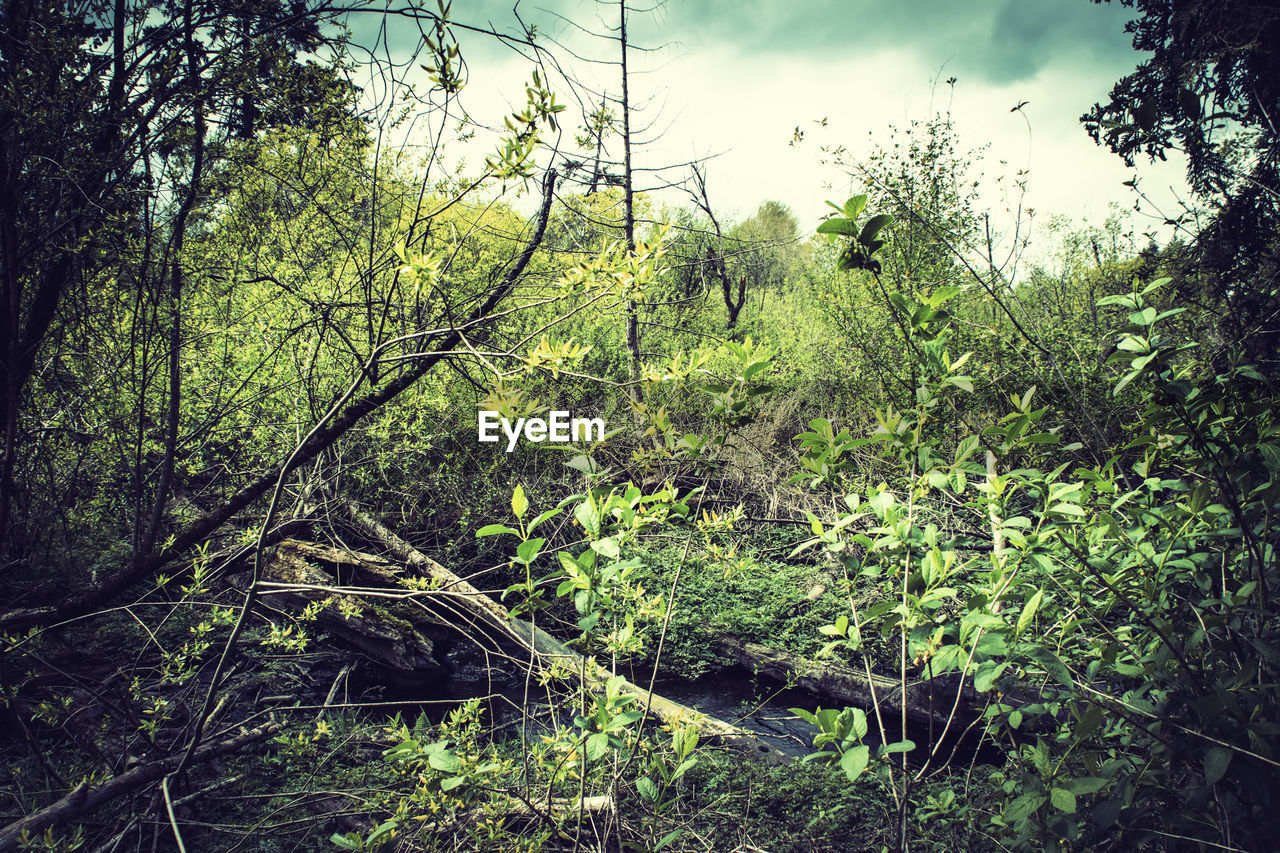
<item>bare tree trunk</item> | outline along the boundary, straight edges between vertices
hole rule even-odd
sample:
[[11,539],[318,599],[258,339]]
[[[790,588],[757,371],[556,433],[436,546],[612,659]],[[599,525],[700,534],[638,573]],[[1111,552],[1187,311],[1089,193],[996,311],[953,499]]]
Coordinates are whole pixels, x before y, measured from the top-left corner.
[[[878,702],[882,707],[894,710],[905,710],[911,720],[920,724],[945,723],[945,715],[942,711],[941,695],[949,690],[951,685],[944,686],[941,679],[936,687],[928,681],[908,681],[904,692],[900,679],[866,675],[838,664],[816,661],[730,636],[721,636],[715,643],[742,667],[780,681],[795,685],[811,693],[846,704],[869,708]],[[934,698],[939,698],[937,710],[934,706]]]
[[595,150],[592,177],[585,195],[589,196],[598,190],[599,183],[603,175],[602,161],[603,151],[603,137],[606,127],[605,118],[606,114],[606,100],[602,96],[599,113],[588,128],[595,134]]
[[729,286],[729,279],[727,275],[721,275],[724,286],[724,295],[728,316],[726,330],[732,330],[735,326],[739,313],[745,303],[745,296],[747,277],[744,273],[739,276],[736,302],[732,297]]
[[726,330],[732,330],[736,324],[738,316],[745,303],[746,287],[746,275],[742,275],[738,282],[736,303],[733,297],[733,285],[727,271],[724,260],[724,237],[720,226],[711,206],[704,176],[696,165],[692,168],[697,191],[695,202],[706,213],[712,224],[717,238],[718,252],[714,252],[710,246],[707,247],[706,263],[712,273],[720,282],[728,316]]
[[[619,0],[620,18],[620,28],[619,37],[621,53],[622,98],[624,166],[624,231],[628,253],[635,250],[635,225],[633,187],[628,69],[627,0]],[[641,357],[637,302],[632,298],[627,304],[626,317],[626,342],[630,357],[630,379],[629,392],[633,402],[642,403],[643,396],[639,382],[641,375]]]
[[178,213],[174,228],[170,274],[169,308],[171,313],[169,339],[168,370],[169,385],[163,462],[157,484],[148,531],[141,544],[141,553],[152,551],[162,526],[176,459],[181,406],[182,297],[183,285],[182,257],[187,224],[200,194],[204,159],[205,124],[199,62],[195,45],[192,18],[192,0],[187,0],[184,10],[184,38],[188,67],[188,86],[193,97],[192,120],[195,135],[192,172],[187,194]]

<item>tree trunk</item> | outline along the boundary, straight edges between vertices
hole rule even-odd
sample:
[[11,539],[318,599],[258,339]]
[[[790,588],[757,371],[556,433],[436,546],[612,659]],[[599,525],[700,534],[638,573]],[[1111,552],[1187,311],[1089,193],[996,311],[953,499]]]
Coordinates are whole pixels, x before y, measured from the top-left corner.
[[188,86],[194,101],[192,120],[194,139],[192,172],[188,188],[175,221],[170,270],[169,308],[171,313],[169,334],[168,373],[169,382],[163,459],[154,497],[151,519],[140,549],[142,553],[151,553],[161,531],[176,461],[181,408],[182,297],[184,280],[182,258],[188,221],[200,195],[205,151],[205,125],[200,72],[192,21],[192,0],[187,0],[184,10],[184,38],[188,67]]
[[745,294],[747,282],[746,274],[741,274],[738,282],[736,302],[732,297],[729,277],[723,273],[723,263],[721,259],[721,276],[723,284],[724,295],[728,316],[726,330],[731,330],[735,327],[738,316],[745,303]]
[[[635,249],[635,222],[634,209],[628,74],[627,0],[619,0],[620,16],[619,37],[621,56],[622,101],[624,168],[624,228],[627,250],[633,253]],[[627,302],[626,317],[626,342],[629,353],[629,375],[631,383],[628,387],[632,402],[639,403],[643,401],[643,395],[639,381],[641,377],[641,356],[638,320],[638,307],[634,298]]]
[[[443,668],[434,656],[434,645],[423,629],[433,627],[439,633],[448,623],[426,610],[401,609],[397,614],[382,604],[383,589],[379,584],[372,595],[361,595],[369,591],[344,586],[313,566],[310,561],[323,561],[336,566],[340,576],[342,565],[374,575],[375,579],[394,582],[394,571],[386,561],[369,554],[346,553],[324,546],[289,539],[277,546],[275,557],[264,573],[261,595],[268,596],[273,606],[286,605],[296,613],[314,604],[322,604],[315,623],[339,641],[355,648],[387,667],[404,672],[443,672]],[[406,597],[416,594],[405,590]]]

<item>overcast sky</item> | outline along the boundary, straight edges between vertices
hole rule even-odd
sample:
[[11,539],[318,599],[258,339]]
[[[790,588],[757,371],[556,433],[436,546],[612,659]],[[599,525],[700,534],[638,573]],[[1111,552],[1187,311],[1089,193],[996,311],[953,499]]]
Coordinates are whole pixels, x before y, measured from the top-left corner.
[[[997,223],[1005,201],[993,178],[1029,170],[1027,204],[1043,223],[1053,212],[1100,223],[1112,201],[1131,208],[1135,197],[1122,183],[1135,175],[1120,160],[1090,140],[1077,119],[1142,59],[1123,30],[1129,8],[1078,0],[668,0],[651,11],[635,11],[628,18],[633,43],[653,50],[633,52],[632,101],[647,104],[651,143],[636,150],[636,166],[652,167],[718,154],[707,166],[710,197],[729,220],[748,217],[763,199],[782,200],[808,228],[823,214],[825,198],[840,201],[860,188],[844,171],[822,166],[819,146],[845,145],[856,157],[889,140],[889,128],[950,108],[965,149],[989,145],[980,168],[989,183],[983,201]],[[504,111],[521,100],[529,64],[491,38],[461,34],[469,72],[465,103],[474,116],[499,122]],[[521,19],[580,56],[616,59],[616,44],[592,38],[578,28],[600,32],[617,25],[617,6],[590,0],[543,0],[518,4]],[[1181,160],[1139,167],[1140,184],[1158,203],[1172,207],[1172,192],[1186,194]],[[482,0],[454,0],[454,20],[515,32],[511,4]],[[563,66],[578,78],[618,94],[616,66],[591,66],[562,53]],[[393,34],[392,45],[403,49],[416,34],[406,29]],[[476,164],[483,155],[478,149],[464,155]]]

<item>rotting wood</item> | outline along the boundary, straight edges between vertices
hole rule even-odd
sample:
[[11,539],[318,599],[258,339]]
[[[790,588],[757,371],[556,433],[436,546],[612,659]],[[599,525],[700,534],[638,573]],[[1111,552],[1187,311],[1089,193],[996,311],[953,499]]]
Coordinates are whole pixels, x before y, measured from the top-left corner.
[[351,520],[361,531],[388,551],[412,573],[434,580],[433,596],[446,597],[457,620],[466,620],[468,629],[481,633],[500,645],[513,644],[522,649],[532,648],[539,655],[565,654],[563,647],[556,642],[539,649],[536,634],[531,642],[528,624],[518,625],[506,608],[491,599],[481,591],[405,541],[350,499],[343,496],[337,496],[338,503]]
[[[865,674],[836,664],[816,661],[730,636],[724,636],[717,639],[718,647],[740,666],[766,676],[795,685],[813,694],[851,705],[869,709],[877,699],[882,708],[901,710],[904,701],[902,685],[898,680],[873,675],[870,682]],[[907,715],[913,721],[924,724],[945,722],[946,712],[955,700],[954,685],[944,685],[940,679],[935,684],[925,681],[907,682],[905,696]]]
[[386,666],[403,671],[443,670],[435,658],[433,641],[420,630],[420,626],[391,614],[387,609],[354,593],[336,591],[333,579],[309,563],[306,557],[314,557],[322,547],[287,539],[278,546],[273,560],[265,567],[263,593],[274,606],[284,605],[299,613],[312,604],[322,604],[315,619],[317,624],[341,641],[358,649]]

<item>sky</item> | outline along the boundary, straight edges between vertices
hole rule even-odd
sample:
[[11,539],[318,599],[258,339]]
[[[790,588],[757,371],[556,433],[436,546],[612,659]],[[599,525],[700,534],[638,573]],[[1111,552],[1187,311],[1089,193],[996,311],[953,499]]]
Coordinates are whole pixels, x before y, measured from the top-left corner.
[[[646,141],[634,153],[636,166],[649,169],[705,158],[709,197],[725,221],[745,219],[767,198],[788,204],[806,230],[823,215],[827,198],[838,202],[863,188],[846,170],[823,165],[822,146],[843,146],[857,159],[891,140],[890,129],[949,109],[963,149],[986,147],[976,171],[983,175],[982,207],[991,211],[993,227],[1011,223],[1010,205],[1033,208],[1032,240],[1053,213],[1099,225],[1113,203],[1132,210],[1136,196],[1125,184],[1136,172],[1088,137],[1077,119],[1145,57],[1133,50],[1123,27],[1131,10],[1116,3],[1065,0],[638,0],[629,16],[632,102],[646,108],[637,118]],[[591,36],[617,26],[617,5],[588,0],[523,0],[513,8],[526,24],[534,24],[570,78],[619,93],[617,65],[592,65],[587,58],[616,59],[617,43]],[[469,72],[464,104],[473,116],[492,123],[522,101],[529,62],[491,37],[461,31],[459,39]],[[1139,183],[1161,210],[1175,211],[1177,198],[1186,196],[1184,163],[1172,157],[1168,163],[1137,164]],[[454,0],[453,20],[512,33],[517,30],[510,0]],[[562,147],[572,152],[572,126],[582,121],[575,96],[565,79],[553,74],[550,84],[568,106]],[[477,164],[493,143],[482,135],[453,153]],[[406,50],[418,35],[404,28],[391,31],[392,52]],[[1161,216],[1145,206],[1146,214],[1134,217],[1138,232],[1157,227]],[[1020,170],[1027,181],[1025,195],[1010,189]],[[669,191],[661,197],[673,205],[688,198]]]

